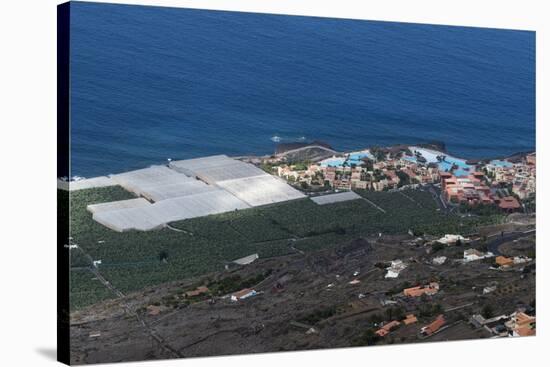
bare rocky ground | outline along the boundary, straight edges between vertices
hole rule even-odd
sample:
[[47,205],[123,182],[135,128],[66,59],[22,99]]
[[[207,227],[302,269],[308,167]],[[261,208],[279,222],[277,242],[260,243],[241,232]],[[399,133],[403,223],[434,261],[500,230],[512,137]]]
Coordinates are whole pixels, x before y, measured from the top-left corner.
[[[377,329],[373,321],[389,320],[390,309],[418,315],[419,323],[401,327],[375,344],[384,344],[484,338],[491,336],[483,329],[476,329],[468,323],[468,318],[488,304],[495,314],[512,313],[519,304],[528,304],[535,298],[535,276],[533,272],[526,274],[516,267],[505,271],[491,270],[489,262],[480,261],[464,264],[457,261],[468,246],[447,247],[436,254],[428,254],[425,246],[411,244],[411,237],[387,237],[380,238],[358,239],[338,246],[334,249],[258,260],[252,264],[201,277],[163,285],[93,306],[71,314],[71,335],[72,363],[76,364],[206,356],[347,347],[364,344],[360,339],[367,329]],[[184,291],[238,274],[243,280],[253,278],[259,274],[270,274],[253,288],[259,292],[257,296],[237,302],[218,296],[190,301],[183,296]],[[445,316],[449,327],[429,338],[419,337],[420,328],[431,322],[436,316],[422,311],[436,305]],[[424,284],[430,281],[439,281],[441,291],[434,296],[411,299],[401,295],[403,287]],[[531,236],[501,246],[502,253],[521,254],[534,249],[535,237]],[[385,279],[382,264],[399,258],[410,265],[395,279]],[[444,265],[432,265],[431,258],[443,255],[449,257]],[[483,295],[483,287],[497,285],[497,291]],[[146,308],[156,304],[158,314],[154,315]],[[360,280],[359,284],[349,284],[354,279]],[[382,306],[388,300],[396,304]]]

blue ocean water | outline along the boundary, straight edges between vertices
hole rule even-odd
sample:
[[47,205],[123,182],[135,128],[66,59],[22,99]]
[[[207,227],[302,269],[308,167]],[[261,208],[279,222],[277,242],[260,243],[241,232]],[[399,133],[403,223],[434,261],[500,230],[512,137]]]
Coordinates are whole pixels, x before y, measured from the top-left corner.
[[180,159],[223,153],[230,155],[273,153],[276,141],[324,140],[339,150],[356,150],[373,144],[417,143],[435,140],[444,141],[452,155],[468,158],[506,155],[535,148],[535,32],[272,15],[73,2],[71,6],[71,82],[72,174],[87,177],[124,171],[164,162],[167,158]]

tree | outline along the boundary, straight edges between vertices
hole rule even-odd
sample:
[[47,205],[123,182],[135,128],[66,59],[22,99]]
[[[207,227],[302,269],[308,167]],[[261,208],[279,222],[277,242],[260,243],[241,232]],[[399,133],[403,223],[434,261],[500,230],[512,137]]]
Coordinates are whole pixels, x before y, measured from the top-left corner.
[[488,319],[492,317],[493,317],[494,311],[491,305],[490,304],[486,304],[482,309],[481,313],[484,318]]
[[167,262],[168,256],[168,252],[164,250],[161,250],[158,255],[159,261],[163,262]]
[[377,324],[383,321],[383,316],[379,313],[377,313],[370,316],[369,321],[372,324]]
[[364,162],[360,165],[368,171],[373,171],[373,161],[370,159],[365,157],[361,160]]
[[410,179],[409,175],[404,172],[399,170],[400,171],[396,171],[396,174],[400,180],[398,186],[399,187],[410,184]]
[[432,253],[435,253],[444,249],[445,247],[445,245],[439,242],[437,242],[432,245]]
[[386,316],[388,320],[400,320],[404,318],[404,311],[402,307],[396,306],[398,307],[391,307],[387,309],[386,310]]
[[382,161],[384,160],[386,155],[384,151],[381,148],[377,147],[372,147],[370,150],[372,155],[373,155],[377,162],[378,161]]
[[373,329],[367,329],[360,338],[357,344],[360,345],[367,345],[367,346],[376,344],[380,338],[375,332]]

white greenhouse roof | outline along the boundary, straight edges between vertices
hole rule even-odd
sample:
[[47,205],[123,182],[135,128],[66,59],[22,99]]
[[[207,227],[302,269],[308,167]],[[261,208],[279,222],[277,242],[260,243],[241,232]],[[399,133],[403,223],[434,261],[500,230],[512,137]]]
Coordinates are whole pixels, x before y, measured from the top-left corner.
[[230,192],[251,206],[258,206],[298,199],[306,196],[286,183],[286,182],[267,174],[266,175],[242,178],[238,179],[222,181],[217,183],[218,186]]
[[224,155],[217,155],[208,157],[177,161],[170,162],[170,167],[179,172],[189,175],[195,176],[208,183],[213,184],[218,182],[227,180],[268,174],[251,164],[230,158]]
[[89,205],[88,210],[92,212],[96,221],[116,231],[139,230],[144,231],[162,227],[165,223],[258,206],[297,199],[305,197],[301,192],[293,188],[284,181],[265,172],[253,165],[222,155],[170,162],[169,166],[156,166],[114,175],[107,179],[144,198],[127,200],[116,202]]
[[242,258],[237,259],[232,262],[239,265],[246,265],[250,264],[259,258],[259,256],[256,252],[255,254],[249,255]]
[[161,227],[166,223],[176,221],[226,212],[241,209],[249,208],[248,205],[231,194],[225,191],[219,189],[202,193],[163,200],[152,204],[148,206],[137,207],[108,211],[104,211],[96,212],[93,216],[94,220],[116,231],[121,232],[134,229],[145,231]]
[[311,199],[318,205],[323,205],[340,202],[358,199],[362,197],[351,190],[346,192],[338,193],[325,195],[321,196],[312,197]]
[[162,227],[164,223],[153,215],[151,208],[153,204],[148,207],[143,207],[131,208],[108,211],[101,211],[93,214],[93,219],[99,223],[115,231],[120,232],[128,231],[133,229],[136,230],[146,231]]
[[144,198],[136,198],[134,199],[123,200],[112,202],[108,202],[96,204],[92,204],[87,206],[87,210],[93,213],[116,210],[148,206],[152,204]]
[[217,188],[200,181],[194,179],[190,181],[180,183],[146,187],[142,191],[143,196],[155,202],[165,200],[170,198],[174,198],[206,192],[216,190]]
[[96,177],[87,179],[83,179],[75,181],[68,182],[69,190],[71,191],[87,189],[91,188],[95,188],[113,186],[118,184],[112,180],[108,177],[104,176],[99,176],[101,177]]
[[207,191],[211,189],[208,185],[195,179],[178,172],[165,166],[152,166],[148,168],[132,171],[120,174],[112,175],[112,180],[127,190],[143,196],[151,200],[156,201]]

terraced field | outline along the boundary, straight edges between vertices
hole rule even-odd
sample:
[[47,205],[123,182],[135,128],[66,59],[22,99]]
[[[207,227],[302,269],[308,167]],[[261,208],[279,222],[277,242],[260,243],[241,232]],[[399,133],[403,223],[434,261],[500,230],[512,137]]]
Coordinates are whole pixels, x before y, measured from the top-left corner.
[[[297,251],[313,251],[333,246],[348,239],[381,233],[390,234],[403,234],[410,230],[437,235],[447,233],[471,233],[477,225],[499,221],[500,217],[462,218],[439,213],[430,194],[422,191],[413,191],[398,193],[357,191],[360,195],[369,200],[356,200],[320,206],[308,199],[304,199],[172,223],[170,228],[146,232],[115,232],[95,222],[85,208],[89,204],[131,198],[135,196],[116,186],[71,192],[71,236],[79,248],[71,250],[71,309],[75,310],[113,296],[110,291],[106,291],[86,267],[91,266],[90,259],[102,261],[98,271],[116,288],[124,293],[139,290],[145,287],[223,269],[224,265],[233,260],[257,252],[262,258],[282,255]],[[381,211],[370,203],[374,203],[386,212]]]

